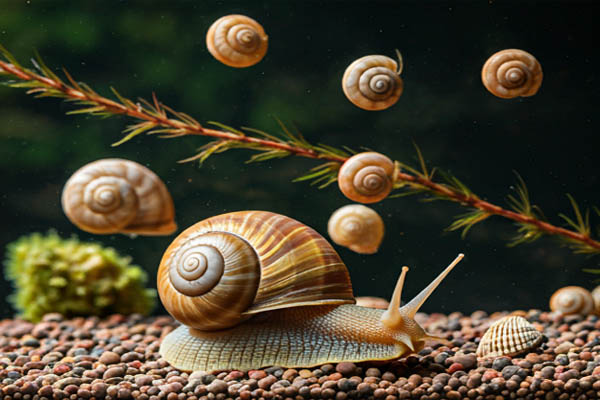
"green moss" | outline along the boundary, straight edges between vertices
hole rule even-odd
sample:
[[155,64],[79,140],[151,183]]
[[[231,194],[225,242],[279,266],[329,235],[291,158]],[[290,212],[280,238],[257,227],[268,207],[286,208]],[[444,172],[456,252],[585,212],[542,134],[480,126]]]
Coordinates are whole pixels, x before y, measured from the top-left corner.
[[146,274],[139,266],[130,265],[131,257],[121,256],[112,248],[105,248],[98,244],[82,242],[76,238],[64,239],[54,232],[44,235],[36,233],[21,238],[7,246],[7,258],[5,262],[5,274],[14,284],[16,292],[9,298],[23,318],[37,322],[45,313],[58,312],[68,317],[92,315],[102,316],[113,313],[149,313],[155,305],[156,290],[144,288]]

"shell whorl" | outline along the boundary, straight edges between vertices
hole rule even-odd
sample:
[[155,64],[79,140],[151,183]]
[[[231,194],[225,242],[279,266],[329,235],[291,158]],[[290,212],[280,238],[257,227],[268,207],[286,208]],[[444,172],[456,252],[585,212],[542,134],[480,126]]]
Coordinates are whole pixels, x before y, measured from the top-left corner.
[[243,15],[234,15],[223,16],[212,24],[207,33],[206,40],[207,47],[210,52],[216,59],[229,66],[239,68],[252,66],[262,60],[266,53],[268,45],[268,37],[265,33],[263,27],[253,19]]
[[377,212],[370,208],[363,205],[355,204],[342,206],[332,214],[328,222],[328,231],[329,235],[334,242],[340,245],[347,247],[353,251],[363,254],[373,254],[378,250],[384,235],[384,225],[383,221]]
[[132,161],[121,159],[101,159],[83,166],[71,176],[65,185],[62,195],[62,204],[64,212],[71,221],[81,229],[95,234],[128,233],[151,235],[168,235],[176,230],[173,201],[166,187],[159,177],[146,167]]
[[[160,297],[167,310],[179,321],[200,330],[212,330],[230,327],[254,314],[270,310],[308,305],[320,305],[354,303],[348,271],[335,251],[317,232],[293,219],[269,212],[255,211],[245,211],[220,215],[197,223],[180,234],[166,251],[160,264],[157,281]],[[210,260],[214,260],[214,271],[224,271],[221,279],[216,283],[212,280],[196,284],[195,277],[200,276],[204,279]],[[180,276],[182,272],[192,278],[187,281]],[[216,256],[214,249],[218,249],[220,254]]]
[[541,66],[535,57],[529,53],[525,51],[517,49],[506,49],[498,52],[494,54],[487,60],[482,69],[481,75],[484,86],[493,94],[498,97],[503,98],[527,97],[536,94],[542,82],[543,76]]
[[594,299],[591,293],[586,288],[575,286],[567,286],[558,290],[551,296],[550,303],[550,307],[552,311],[557,311],[564,315],[577,314],[587,315],[594,312]]
[[343,194],[351,200],[362,203],[374,203],[386,198],[393,188],[394,173],[395,169],[394,164],[389,158],[382,154],[374,152],[363,152],[355,155],[349,158],[342,166],[338,174],[338,184]]
[[403,91],[403,82],[399,75],[400,72],[396,61],[386,56],[380,55],[369,55],[356,60],[348,66],[344,73],[342,81],[342,87],[345,95],[356,106],[366,110],[382,110],[391,106],[397,102]]

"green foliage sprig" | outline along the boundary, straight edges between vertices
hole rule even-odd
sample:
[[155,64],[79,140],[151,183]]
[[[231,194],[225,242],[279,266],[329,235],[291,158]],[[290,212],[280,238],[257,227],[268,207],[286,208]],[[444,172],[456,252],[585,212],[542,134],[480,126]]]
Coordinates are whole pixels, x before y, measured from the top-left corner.
[[24,319],[38,322],[45,313],[58,312],[68,317],[93,315],[102,316],[114,313],[130,314],[135,313],[148,314],[155,306],[156,293],[155,289],[145,289],[146,275],[140,267],[130,264],[131,258],[120,256],[113,248],[104,248],[98,244],[81,242],[75,238],[63,239],[55,231],[44,235],[37,233],[23,237],[8,245],[5,263],[5,276],[14,283],[16,291],[9,299]]
[[[193,135],[210,137],[214,139],[199,148],[194,156],[187,158],[181,162],[197,161],[202,162],[212,155],[222,153],[231,149],[248,149],[258,152],[250,158],[249,162],[260,162],[294,155],[324,161],[294,181],[309,181],[320,188],[336,182],[339,167],[355,152],[347,148],[341,149],[321,144],[311,144],[298,132],[292,132],[280,123],[282,131],[277,135],[247,127],[239,129],[215,122],[208,123],[221,129],[206,128],[189,115],[174,110],[161,103],[153,93],[151,102],[141,99],[136,102],[122,96],[114,89],[115,101],[102,96],[83,83],[77,82],[65,71],[66,83],[44,64],[39,56],[33,63],[35,70],[22,67],[10,53],[0,45],[0,50],[6,61],[0,60],[0,74],[14,79],[5,83],[10,87],[23,88],[37,97],[55,97],[74,102],[77,108],[69,113],[102,116],[125,115],[139,121],[125,128],[125,136],[113,145],[119,145],[142,133],[159,135],[170,138]],[[600,241],[592,235],[589,210],[582,211],[569,194],[574,216],[560,215],[567,227],[556,226],[548,222],[537,206],[531,204],[525,184],[519,176],[514,195],[508,195],[508,209],[483,200],[456,177],[438,170],[428,168],[421,153],[417,147],[418,168],[395,160],[394,190],[402,190],[389,197],[395,197],[419,194],[424,196],[424,200],[445,200],[458,203],[472,210],[455,218],[448,230],[462,230],[463,237],[475,225],[495,215],[512,220],[518,227],[517,234],[509,245],[534,241],[544,235],[553,235],[577,253],[600,254]],[[594,208],[595,213],[600,215],[598,208]],[[437,174],[442,180],[436,179]]]

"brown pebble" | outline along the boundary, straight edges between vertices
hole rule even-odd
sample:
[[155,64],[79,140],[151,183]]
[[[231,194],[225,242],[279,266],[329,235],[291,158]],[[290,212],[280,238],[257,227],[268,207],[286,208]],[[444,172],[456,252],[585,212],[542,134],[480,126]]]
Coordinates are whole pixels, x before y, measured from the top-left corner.
[[258,384],[259,388],[264,389],[269,389],[271,385],[275,383],[277,380],[276,376],[270,375],[262,379],[258,380]]
[[249,378],[259,380],[265,378],[267,375],[265,371],[261,370],[252,370],[248,372]]
[[115,367],[108,368],[104,373],[103,375],[103,379],[107,379],[117,377],[122,377],[125,375],[126,369],[123,367],[119,366],[115,366]]
[[448,369],[448,373],[451,374],[452,374],[457,371],[463,370],[465,369],[463,365],[461,363],[455,362],[453,363],[452,363]]
[[335,370],[345,376],[351,376],[355,374],[356,370],[356,366],[354,363],[348,362],[340,362],[342,363],[338,363]]
[[119,363],[121,360],[121,356],[118,354],[114,352],[110,351],[106,351],[101,354],[101,355],[99,359],[99,362],[104,364],[107,365]]

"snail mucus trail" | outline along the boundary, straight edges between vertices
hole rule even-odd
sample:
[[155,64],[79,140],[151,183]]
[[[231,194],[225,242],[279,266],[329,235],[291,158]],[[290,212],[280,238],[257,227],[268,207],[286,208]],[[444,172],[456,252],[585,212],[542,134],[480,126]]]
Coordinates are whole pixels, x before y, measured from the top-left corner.
[[[249,370],[275,365],[286,367],[306,367],[345,361],[391,360],[422,349],[427,340],[447,342],[443,339],[428,334],[413,318],[428,297],[463,257],[462,253],[436,278],[411,301],[400,308],[401,294],[408,267],[403,267],[388,309],[382,310],[356,306],[346,268],[335,251],[328,242],[312,229],[288,217],[266,212],[237,212],[211,218],[189,228],[176,239],[166,251],[160,266],[157,280],[160,297],[167,310],[183,324],[164,338],[159,353],[175,367],[184,370],[216,371],[221,370]],[[292,260],[291,269],[300,268],[287,278],[275,279],[269,265],[260,265],[261,280],[275,282],[270,289],[284,291],[271,298],[260,288],[246,311],[236,311],[224,316],[226,328],[216,327],[215,322],[221,315],[230,313],[224,306],[208,313],[208,318],[197,318],[189,314],[205,302],[190,304],[191,299],[176,293],[170,280],[171,268],[179,253],[188,255],[191,250],[190,242],[204,246],[208,237],[219,236],[219,240],[235,231],[231,246],[238,247],[238,239],[254,246],[257,256],[266,264],[273,262],[279,269]],[[294,240],[293,251],[301,255],[297,258],[288,259],[288,252],[278,252],[286,247],[285,240]],[[244,289],[240,288],[232,294],[235,307],[244,302]],[[274,225],[285,233],[285,239],[279,242],[272,232]],[[315,271],[327,275],[330,269],[338,270],[333,280],[326,276],[321,279]],[[297,299],[279,299],[292,292]],[[314,248],[318,249],[318,257],[313,261]],[[231,318],[234,314],[241,316],[237,322]],[[214,306],[218,299],[205,301]],[[306,282],[302,282],[303,275],[311,278]],[[233,286],[240,285],[240,281],[233,281]],[[267,231],[272,233],[267,237],[263,234]],[[262,246],[256,239],[260,235]],[[201,268],[207,270],[211,267],[206,265]],[[313,280],[313,286],[305,286]],[[345,274],[340,278],[339,271]]]

